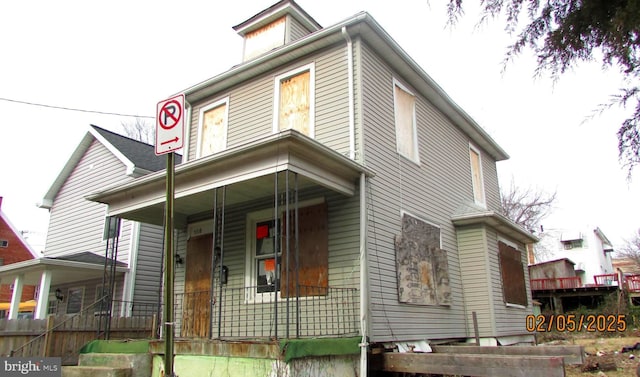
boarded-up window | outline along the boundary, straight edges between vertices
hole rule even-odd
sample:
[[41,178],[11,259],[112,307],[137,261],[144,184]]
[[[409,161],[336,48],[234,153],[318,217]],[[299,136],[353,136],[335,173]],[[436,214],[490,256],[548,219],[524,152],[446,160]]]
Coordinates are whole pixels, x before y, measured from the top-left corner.
[[[295,244],[295,231],[292,225],[290,229],[289,252],[283,247],[282,267],[281,269],[283,277],[282,297],[292,297],[296,295],[295,286],[299,286],[299,296],[309,296],[326,295],[328,284],[328,218],[326,202],[322,204],[300,208],[298,212],[298,254],[296,259]],[[290,215],[287,220],[293,225],[295,224],[294,211],[290,211]]]
[[399,302],[420,305],[449,305],[451,301],[451,290],[449,284],[447,251],[440,249],[440,228],[404,213],[402,220],[402,233],[395,238]]
[[522,261],[522,256],[520,251],[502,242],[498,242],[500,264],[504,298],[505,303],[515,304],[525,306],[528,304],[524,273],[524,267]]
[[397,152],[415,162],[419,162],[416,125],[415,108],[415,96],[395,81],[394,86],[395,125],[396,127],[396,132]]
[[308,71],[298,75],[285,79],[280,82],[280,102],[279,125],[279,130],[293,129],[309,136],[309,107],[310,101],[309,82],[310,74]]
[[[326,295],[328,284],[328,213],[326,203],[298,208],[298,249],[296,253],[295,226],[295,211],[291,210],[287,219],[283,214],[283,220],[264,219],[253,222],[253,251],[252,266],[249,266],[248,273],[252,274],[257,294],[273,292],[280,292],[281,297],[309,296]],[[290,225],[290,237],[286,237],[287,227],[287,221]],[[286,248],[286,242],[289,238],[289,249]],[[276,242],[276,233],[280,240]]]
[[484,205],[485,203],[484,189],[482,172],[481,163],[481,156],[479,152],[474,148],[470,146],[470,156],[472,179],[472,184],[473,188],[474,200],[476,203]]
[[228,106],[226,101],[215,103],[202,109],[200,115],[199,146],[198,144],[199,153],[199,157],[205,156],[222,151],[226,148],[227,136],[227,124]]
[[245,61],[275,48],[281,46],[285,43],[285,16],[275,21],[245,35],[244,60]]

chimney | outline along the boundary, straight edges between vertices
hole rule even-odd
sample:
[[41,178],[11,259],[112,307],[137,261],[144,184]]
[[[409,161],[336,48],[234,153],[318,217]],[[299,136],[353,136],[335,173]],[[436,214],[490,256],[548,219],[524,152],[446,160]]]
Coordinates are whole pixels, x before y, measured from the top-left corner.
[[3,197],[1,195],[0,197],[0,209],[1,211],[2,201]]

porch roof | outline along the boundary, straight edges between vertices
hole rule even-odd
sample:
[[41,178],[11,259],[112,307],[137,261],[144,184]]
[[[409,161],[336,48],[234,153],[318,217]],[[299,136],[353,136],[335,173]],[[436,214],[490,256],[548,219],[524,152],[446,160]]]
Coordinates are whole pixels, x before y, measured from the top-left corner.
[[[44,257],[10,264],[4,266],[0,266],[0,281],[4,284],[12,283],[16,276],[21,275],[26,285],[39,285],[43,271],[50,270],[52,274],[52,285],[57,285],[70,283],[90,279],[99,278],[103,276],[104,268],[104,263],[99,264]],[[123,273],[128,271],[127,266],[116,266],[116,273]]]
[[[234,185],[228,190],[225,202],[229,205],[249,200],[266,197],[274,193],[274,173],[288,170],[299,175],[298,184],[300,189],[311,186],[320,185],[345,195],[355,195],[357,178],[363,173],[372,177],[374,172],[316,141],[293,130],[288,130],[272,135],[176,166],[174,178],[175,182],[174,220],[176,227],[186,226],[188,216],[197,214],[213,207],[214,200],[213,189]],[[163,223],[164,204],[166,199],[166,171],[161,171],[144,176],[125,184],[109,188],[85,197],[89,200],[108,204],[108,215],[159,225]],[[280,182],[279,189],[283,188],[284,183]]]

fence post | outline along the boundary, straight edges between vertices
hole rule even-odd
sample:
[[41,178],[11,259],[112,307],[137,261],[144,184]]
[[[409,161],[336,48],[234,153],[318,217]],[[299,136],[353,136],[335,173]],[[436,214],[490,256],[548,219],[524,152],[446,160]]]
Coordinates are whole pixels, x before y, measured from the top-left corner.
[[51,344],[53,336],[53,329],[55,322],[55,314],[51,314],[47,316],[47,318],[46,329],[44,341],[44,348],[43,353],[44,357],[50,357],[51,348]]

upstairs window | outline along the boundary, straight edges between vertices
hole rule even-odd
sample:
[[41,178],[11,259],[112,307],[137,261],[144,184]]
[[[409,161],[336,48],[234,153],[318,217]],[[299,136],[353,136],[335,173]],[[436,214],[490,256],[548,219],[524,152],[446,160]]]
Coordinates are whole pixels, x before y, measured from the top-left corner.
[[275,83],[274,108],[274,124],[273,129],[274,133],[289,129],[293,129],[303,134],[312,138],[314,137],[314,105],[315,99],[314,95],[315,77],[313,63],[276,77]]
[[482,163],[480,151],[470,145],[469,149],[470,155],[472,182],[474,200],[476,204],[485,205],[485,198],[483,178],[482,169]]
[[200,111],[200,121],[198,131],[197,157],[202,157],[222,151],[226,149],[227,141],[228,119],[228,98],[218,101],[204,107]]
[[562,242],[564,250],[569,250],[577,248],[582,248],[583,246],[583,241],[582,239],[578,239],[576,240],[564,241]]
[[415,108],[415,96],[408,89],[398,82],[394,80],[394,106],[396,134],[397,152],[415,163],[419,163],[418,147]]
[[7,240],[2,239],[1,241],[0,239],[0,247],[3,248],[7,248],[9,244],[9,241]]
[[285,42],[286,18],[283,17],[256,30],[246,33],[244,41],[244,61],[249,60],[261,54],[283,45]]

